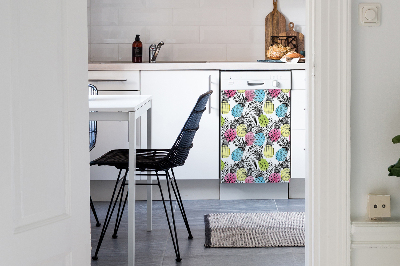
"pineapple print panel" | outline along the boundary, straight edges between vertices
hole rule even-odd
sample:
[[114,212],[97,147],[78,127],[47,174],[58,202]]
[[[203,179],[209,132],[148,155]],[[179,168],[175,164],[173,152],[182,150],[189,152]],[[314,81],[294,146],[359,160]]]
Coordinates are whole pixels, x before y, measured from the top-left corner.
[[221,91],[221,128],[220,132],[221,154],[221,183],[272,183],[289,182],[290,176],[290,90],[270,89],[272,90],[229,90]]

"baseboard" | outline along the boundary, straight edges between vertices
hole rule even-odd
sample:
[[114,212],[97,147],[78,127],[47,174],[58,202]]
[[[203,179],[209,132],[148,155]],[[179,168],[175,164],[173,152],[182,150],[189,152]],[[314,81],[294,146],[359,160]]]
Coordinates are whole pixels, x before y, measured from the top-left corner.
[[[304,179],[292,179],[289,184],[289,194],[288,193],[288,183],[270,184],[220,184],[218,180],[178,180],[179,187],[182,198],[186,200],[217,199],[225,200],[242,199],[288,199],[288,194],[290,198],[304,198]],[[109,201],[115,182],[114,180],[91,180],[91,196],[94,201]],[[139,185],[136,188],[136,200],[147,200],[147,186]],[[152,186],[154,200],[161,200],[158,186]],[[164,191],[166,191],[166,180],[160,180]],[[137,183],[146,183],[146,181],[137,181]]]
[[289,198],[305,198],[305,178],[291,178],[289,184]]

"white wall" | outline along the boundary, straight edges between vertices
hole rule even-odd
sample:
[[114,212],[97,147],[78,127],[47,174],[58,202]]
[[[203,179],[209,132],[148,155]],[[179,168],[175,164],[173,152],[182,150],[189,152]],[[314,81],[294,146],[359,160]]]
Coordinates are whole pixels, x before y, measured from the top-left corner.
[[353,219],[366,216],[367,197],[368,193],[382,193],[391,195],[392,216],[400,217],[400,177],[389,177],[387,169],[389,165],[394,164],[400,158],[400,144],[392,144],[391,139],[400,133],[400,84],[399,80],[400,66],[400,54],[397,52],[400,46],[400,32],[398,28],[398,12],[400,8],[400,1],[381,0],[382,8],[382,21],[380,27],[363,27],[358,25],[358,4],[365,1],[358,0],[352,2],[352,89],[351,112],[351,214]]
[[[265,49],[264,45],[265,33],[265,18],[273,9],[273,0],[113,0],[88,0],[89,56],[89,62],[124,61],[131,61],[131,46],[136,34],[140,34],[143,45],[143,61],[148,62],[148,46],[152,43],[157,43],[163,39],[165,43],[158,58],[159,61],[254,61],[258,59],[264,59]],[[295,30],[305,34],[305,0],[280,0],[278,4],[278,10],[286,17],[287,25],[290,21],[295,23]]]
[[[397,52],[400,45],[400,33],[397,25],[400,2],[391,0],[380,0],[382,7],[382,16],[381,27],[363,27],[358,25],[358,4],[366,1],[362,0],[352,1],[352,84],[351,117],[351,217],[353,222],[352,235],[351,265],[359,266],[386,265],[399,265],[399,255],[400,243],[399,239],[400,213],[400,177],[388,177],[388,166],[395,163],[400,156],[400,144],[395,145],[391,143],[391,139],[396,135],[400,134],[400,85],[399,81],[400,65],[400,56]],[[378,222],[366,222],[367,197],[368,193],[385,194],[391,194],[392,222],[388,221]]]

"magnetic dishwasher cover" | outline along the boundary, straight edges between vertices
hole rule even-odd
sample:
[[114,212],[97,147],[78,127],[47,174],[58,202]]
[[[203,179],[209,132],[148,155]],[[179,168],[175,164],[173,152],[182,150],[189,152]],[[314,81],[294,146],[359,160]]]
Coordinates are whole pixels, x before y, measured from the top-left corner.
[[291,129],[291,71],[265,71],[231,72],[221,72],[221,97],[220,107],[221,111],[220,136],[220,172],[221,183],[284,183],[290,181]]

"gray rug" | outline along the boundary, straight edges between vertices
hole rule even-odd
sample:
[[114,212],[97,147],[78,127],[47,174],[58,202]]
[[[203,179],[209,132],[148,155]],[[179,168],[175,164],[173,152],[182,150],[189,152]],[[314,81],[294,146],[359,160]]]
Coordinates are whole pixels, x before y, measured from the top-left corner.
[[304,246],[305,240],[305,229],[304,224],[305,216],[305,212],[270,212],[268,213],[216,213],[205,215],[204,219],[205,221],[206,247],[277,247]]

